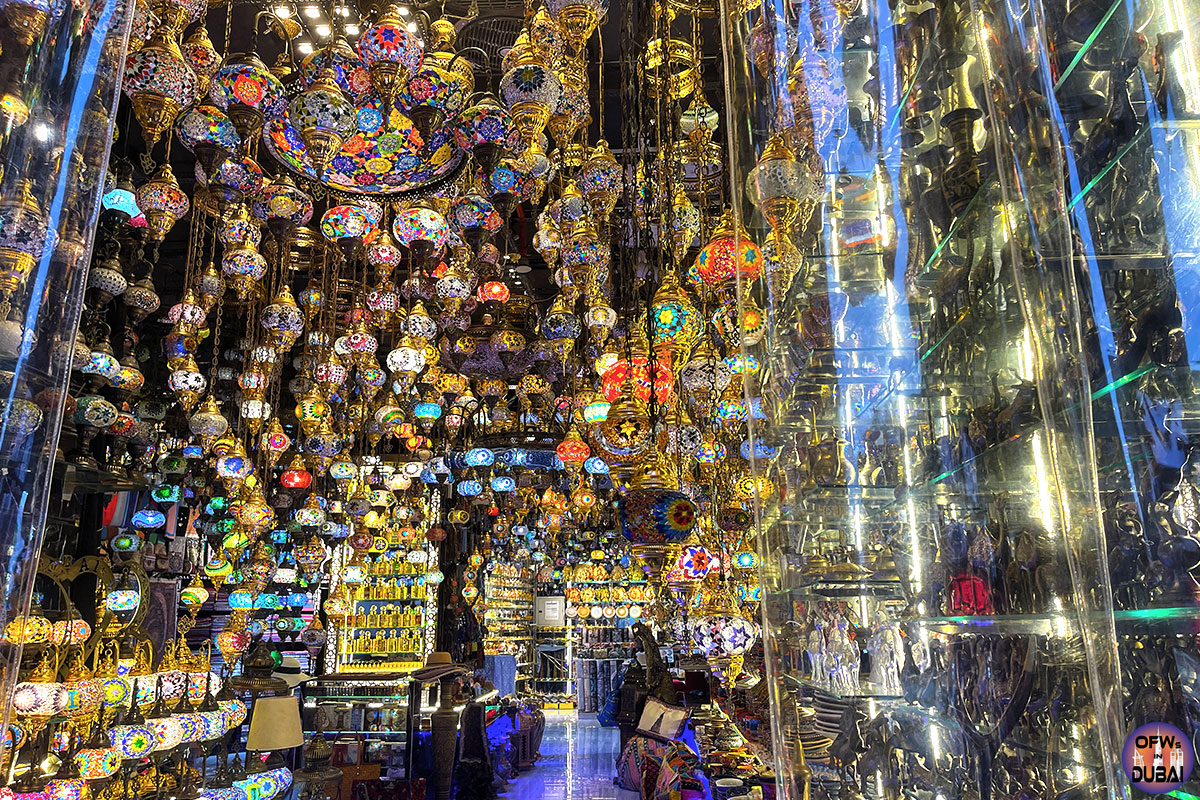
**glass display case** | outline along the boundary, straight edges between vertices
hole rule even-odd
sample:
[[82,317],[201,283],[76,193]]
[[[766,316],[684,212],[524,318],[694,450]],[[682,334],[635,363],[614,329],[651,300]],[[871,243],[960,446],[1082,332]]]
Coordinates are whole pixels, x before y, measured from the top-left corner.
[[814,2],[725,5],[731,181],[738,199],[708,239],[730,252],[737,287],[717,299],[739,322],[742,351],[733,379],[743,390],[757,476],[765,651],[773,696],[775,764],[784,796],[1012,796],[1032,785],[1049,795],[1126,796],[1120,750],[1134,721],[1164,721],[1188,728],[1186,680],[1170,659],[1194,646],[1193,591],[1190,524],[1187,443],[1189,370],[1176,286],[1194,248],[1172,230],[1190,199],[1189,52],[1184,11],[1164,3],[1000,5],[982,0],[930,3]]
[[338,631],[336,661],[336,670],[345,672],[410,671],[423,665],[426,656],[433,648],[432,633],[437,612],[436,584],[429,582],[428,575],[438,576],[437,549],[431,543],[406,540],[389,541],[380,536],[376,551],[367,556],[349,557],[341,571],[342,583],[351,611]]
[[[0,71],[0,419],[0,465],[4,483],[0,498],[0,547],[6,553],[0,575],[6,601],[0,605],[0,627],[5,633],[0,649],[0,693],[9,698],[35,653],[22,664],[22,648],[42,650],[39,627],[43,619],[29,610],[42,542],[71,365],[94,356],[75,338],[85,291],[96,287],[86,281],[93,238],[99,218],[122,64],[134,4],[115,0],[69,3],[20,2],[0,7],[0,47],[4,54]],[[71,411],[83,424],[111,424],[119,411],[98,395],[82,396]],[[0,710],[0,723],[8,724],[10,704]],[[63,625],[79,621],[73,605],[65,603],[73,615]]]
[[518,663],[533,664],[534,604],[534,586],[530,570],[503,563],[484,576],[484,595],[486,606],[482,625],[486,629],[485,650],[486,655],[514,655]]
[[[1118,711],[1124,716],[1121,737],[1147,723],[1169,722],[1196,744],[1200,741],[1200,698],[1197,694],[1197,566],[1196,465],[1197,400],[1194,379],[1199,332],[1189,312],[1198,295],[1196,201],[1200,183],[1200,129],[1195,9],[1175,0],[1084,4],[1048,3],[1045,12],[1054,86],[1045,94],[1055,112],[1055,133],[1063,144],[1064,170],[1084,335],[1082,369],[1090,383],[1097,472],[1110,574],[1107,588],[1111,588],[1121,673]],[[1195,772],[1175,793],[1196,794],[1200,787]],[[1122,751],[1111,757],[1119,765]]]
[[[358,738],[365,743],[361,761],[394,766],[403,760],[393,756],[392,751],[406,751],[409,707],[408,677],[401,673],[378,673],[364,678],[349,676],[324,676],[302,684],[302,717],[306,732],[314,732],[330,737]],[[402,771],[396,777],[404,777]]]

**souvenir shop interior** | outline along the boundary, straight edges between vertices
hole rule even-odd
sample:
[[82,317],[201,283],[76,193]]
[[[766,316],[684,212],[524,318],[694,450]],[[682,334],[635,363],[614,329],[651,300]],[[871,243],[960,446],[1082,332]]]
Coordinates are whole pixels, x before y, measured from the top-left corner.
[[0,0],[0,800],[1125,800],[1138,792],[1200,798],[1200,434],[1200,342],[1187,314],[1200,302],[1200,16],[1181,0]]

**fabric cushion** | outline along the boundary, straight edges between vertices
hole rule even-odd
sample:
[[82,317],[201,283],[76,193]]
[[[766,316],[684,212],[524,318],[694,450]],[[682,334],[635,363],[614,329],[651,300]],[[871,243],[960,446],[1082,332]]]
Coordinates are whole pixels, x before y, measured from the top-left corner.
[[641,785],[641,796],[643,799],[648,798],[653,798],[655,793],[659,774],[661,770],[661,762],[659,758],[653,755],[648,755],[643,758],[642,764]]
[[688,720],[689,712],[686,708],[665,703],[653,696],[647,699],[637,727],[638,733],[670,740],[678,739],[682,734]]
[[617,763],[617,783],[621,788],[633,791],[641,791],[642,787],[641,779],[644,760],[649,757],[655,762],[659,761],[667,749],[666,743],[650,737],[635,735],[629,739],[622,751]]
[[670,800],[674,797],[694,797],[697,793],[703,794],[703,783],[699,776],[700,768],[699,758],[682,742],[673,742],[667,746],[663,755],[657,783],[652,800]]

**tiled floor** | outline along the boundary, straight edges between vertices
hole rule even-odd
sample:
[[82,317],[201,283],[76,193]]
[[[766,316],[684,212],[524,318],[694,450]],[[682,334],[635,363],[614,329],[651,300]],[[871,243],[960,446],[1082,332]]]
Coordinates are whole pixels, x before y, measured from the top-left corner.
[[524,772],[509,783],[500,796],[506,800],[616,800],[619,796],[613,781],[616,760],[619,754],[619,729],[599,726],[593,715],[585,715],[580,719],[574,714],[548,712],[546,728],[540,750],[541,756],[534,767]]

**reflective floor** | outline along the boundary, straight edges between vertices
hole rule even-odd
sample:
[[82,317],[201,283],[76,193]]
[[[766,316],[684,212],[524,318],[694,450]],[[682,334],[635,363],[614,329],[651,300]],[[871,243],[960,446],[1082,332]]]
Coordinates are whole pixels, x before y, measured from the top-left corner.
[[617,800],[619,791],[613,782],[616,760],[619,754],[619,729],[601,727],[592,715],[584,715],[581,720],[574,714],[547,712],[547,723],[537,764],[511,781],[499,795],[506,800]]

